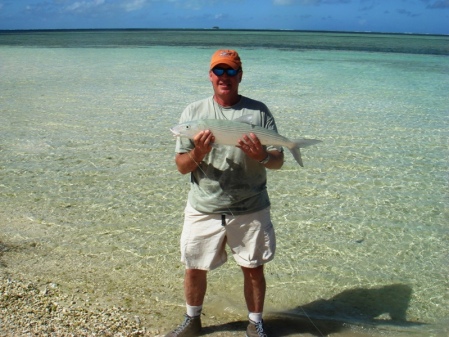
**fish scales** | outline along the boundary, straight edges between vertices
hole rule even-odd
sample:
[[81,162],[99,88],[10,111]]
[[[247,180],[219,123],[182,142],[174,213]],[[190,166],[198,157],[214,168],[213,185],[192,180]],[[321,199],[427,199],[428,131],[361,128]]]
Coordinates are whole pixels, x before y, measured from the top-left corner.
[[263,145],[284,146],[289,147],[294,146],[294,143],[287,138],[271,130],[259,126],[224,120],[201,120],[197,122],[200,130],[210,130],[213,134],[215,138],[215,142],[218,144],[227,145],[238,145],[238,140],[241,139],[244,134],[255,133]]

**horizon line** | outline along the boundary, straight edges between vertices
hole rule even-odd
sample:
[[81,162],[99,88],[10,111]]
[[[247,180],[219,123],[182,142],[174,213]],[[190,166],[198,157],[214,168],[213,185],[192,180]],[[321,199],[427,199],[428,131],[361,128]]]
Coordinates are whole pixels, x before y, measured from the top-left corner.
[[369,31],[356,31],[334,30],[313,30],[291,29],[269,29],[235,28],[220,28],[217,26],[210,28],[44,28],[32,29],[28,28],[24,29],[0,29],[0,32],[37,32],[66,31],[124,31],[124,30],[128,31],[161,30],[184,31],[188,30],[193,31],[267,31],[298,32],[321,33],[328,33],[355,34],[353,33],[362,34],[372,34],[395,35],[412,35],[435,36],[449,36],[449,34],[437,33],[426,33],[404,32],[391,32]]

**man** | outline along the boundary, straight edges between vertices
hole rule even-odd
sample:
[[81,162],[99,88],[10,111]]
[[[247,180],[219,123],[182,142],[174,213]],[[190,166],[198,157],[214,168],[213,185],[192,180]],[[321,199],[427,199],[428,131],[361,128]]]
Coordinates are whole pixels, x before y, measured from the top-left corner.
[[[262,145],[255,134],[242,135],[237,146],[213,146],[215,136],[208,130],[198,133],[193,139],[177,138],[175,161],[180,174],[191,173],[191,189],[189,193],[181,239],[181,259],[186,265],[184,284],[187,311],[183,323],[165,337],[182,337],[197,336],[201,329],[201,313],[207,285],[207,272],[220,266],[227,261],[226,245],[229,246],[234,258],[241,268],[244,276],[244,294],[249,314],[249,323],[246,333],[247,337],[266,336],[262,318],[266,287],[263,265],[273,259],[275,251],[275,235],[270,216],[270,203],[266,187],[266,168],[277,169],[282,168],[284,157],[282,148]],[[238,90],[243,74],[241,61],[237,52],[232,50],[218,50],[212,55],[209,76],[214,92],[213,96],[191,104],[182,113],[180,122],[202,119],[226,119],[230,120],[246,115],[253,115],[252,123],[277,131],[274,119],[265,104],[240,95]]]

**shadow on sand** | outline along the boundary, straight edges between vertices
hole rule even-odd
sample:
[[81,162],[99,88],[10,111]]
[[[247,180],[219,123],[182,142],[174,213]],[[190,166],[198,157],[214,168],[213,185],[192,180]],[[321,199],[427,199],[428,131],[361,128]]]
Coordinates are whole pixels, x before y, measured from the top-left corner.
[[[309,334],[315,336],[326,336],[333,333],[341,332],[348,329],[348,325],[364,325],[372,327],[378,325],[387,325],[405,328],[424,324],[420,323],[407,321],[406,314],[408,308],[412,290],[408,285],[395,284],[376,288],[358,288],[347,290],[329,299],[322,299],[281,312],[267,313],[264,320],[269,328],[270,336],[282,337],[303,334]],[[206,327],[202,330],[204,335],[214,332],[223,331],[221,332],[245,331],[248,321],[238,321],[226,324]]]

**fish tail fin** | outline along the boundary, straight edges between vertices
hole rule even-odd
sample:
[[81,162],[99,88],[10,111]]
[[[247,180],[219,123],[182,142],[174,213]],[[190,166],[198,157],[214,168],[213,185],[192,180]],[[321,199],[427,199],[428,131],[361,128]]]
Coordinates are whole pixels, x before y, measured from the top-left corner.
[[288,147],[294,158],[301,167],[304,167],[301,156],[300,149],[300,148],[304,148],[318,143],[322,141],[319,140],[313,139],[299,139],[292,142],[292,146]]
[[294,158],[301,167],[304,167],[302,160],[300,151],[300,147],[298,146],[291,146],[293,147],[289,147],[289,149],[292,154]]

